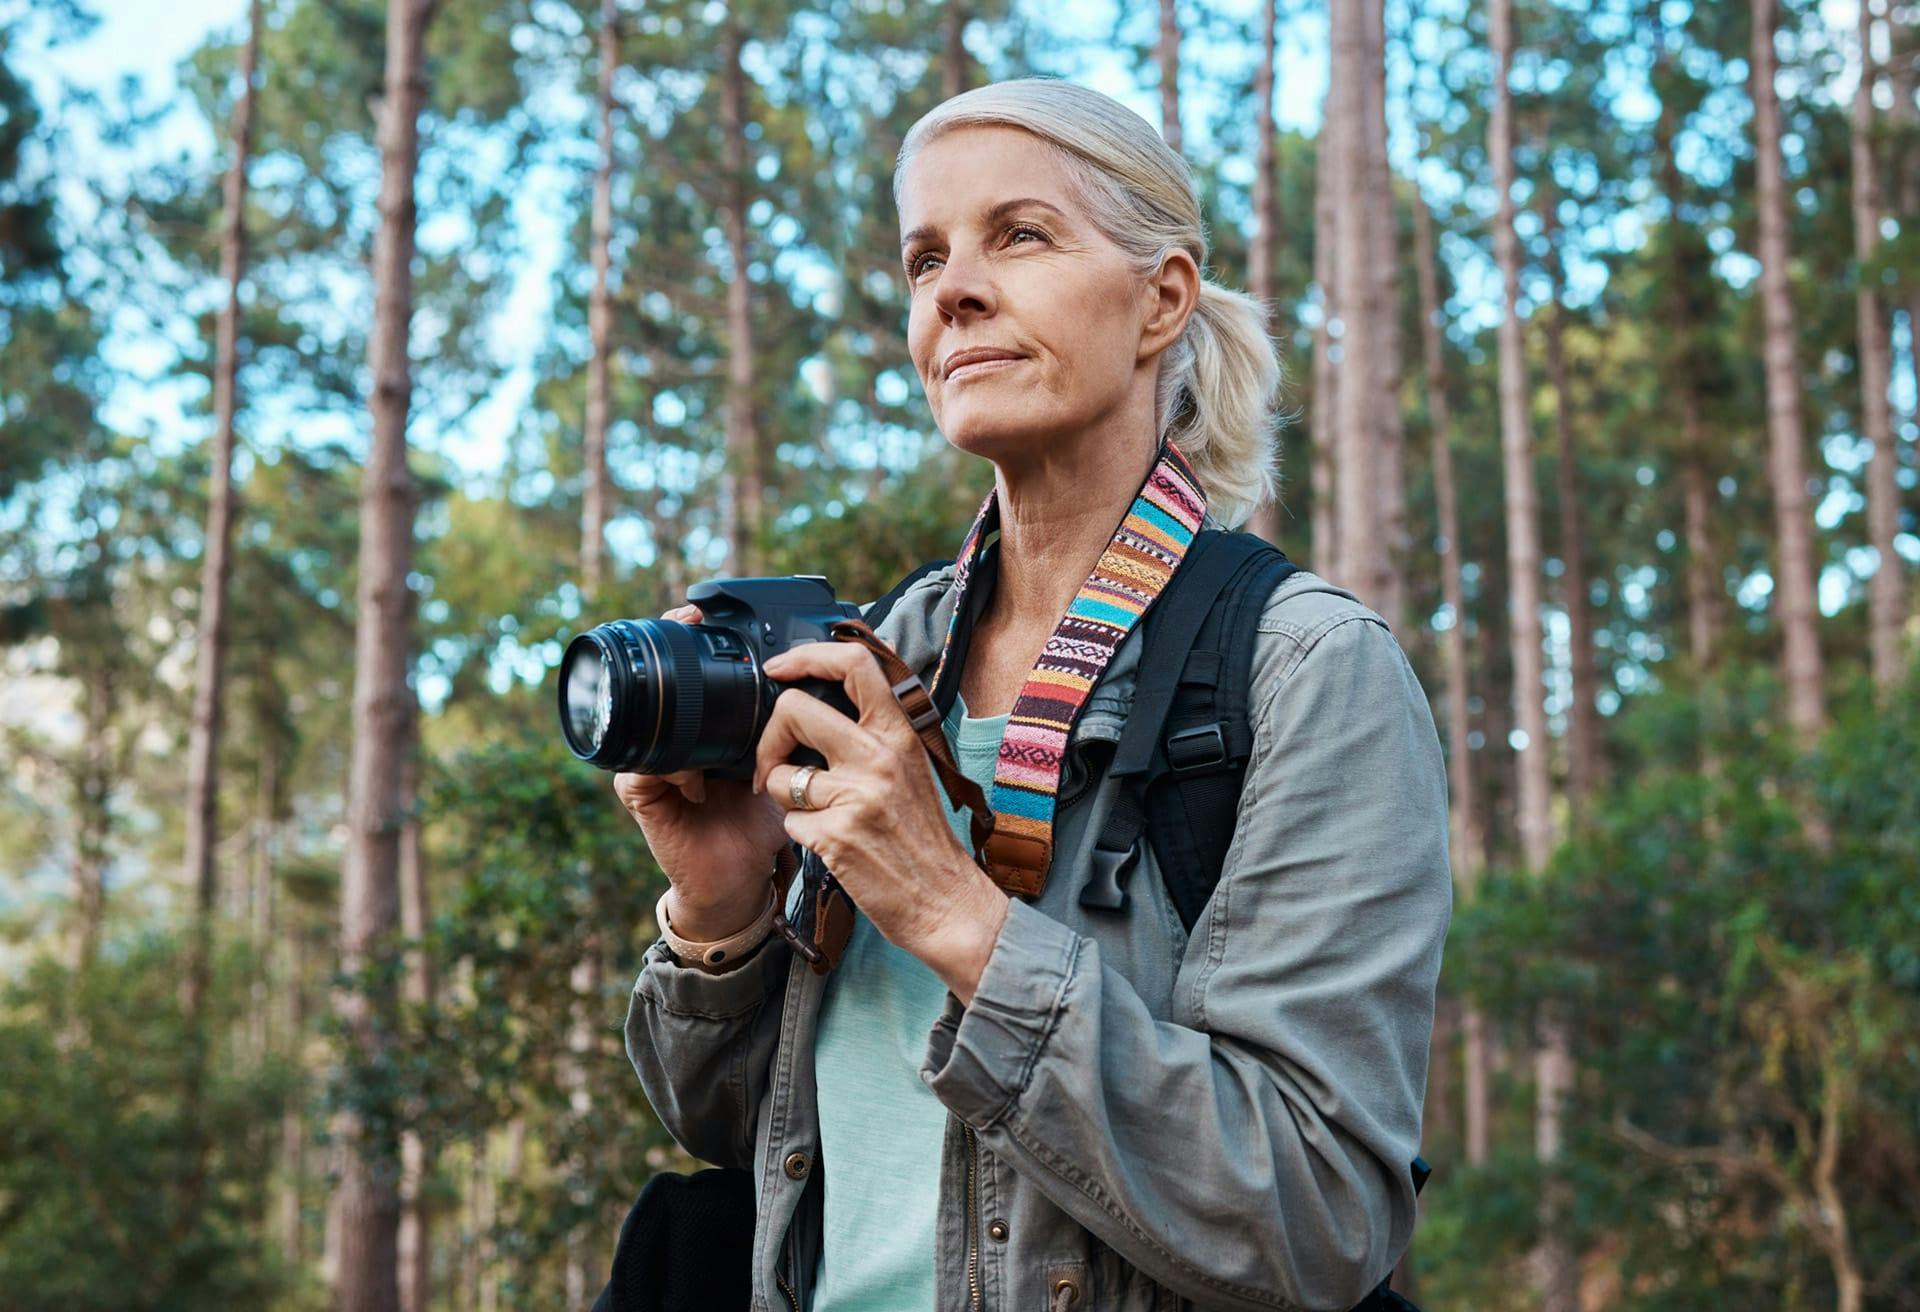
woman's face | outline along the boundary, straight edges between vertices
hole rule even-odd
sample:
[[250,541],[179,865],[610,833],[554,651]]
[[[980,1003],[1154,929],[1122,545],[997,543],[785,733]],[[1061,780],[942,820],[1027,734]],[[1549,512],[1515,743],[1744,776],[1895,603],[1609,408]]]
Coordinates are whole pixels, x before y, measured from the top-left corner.
[[1121,251],[1090,223],[1054,153],[1032,134],[1005,127],[969,127],[946,132],[919,151],[906,168],[901,187],[902,259],[911,294],[909,349],[937,424],[948,441],[973,454],[999,459],[1033,447],[1036,438],[1101,430],[1144,406],[1144,424],[1151,433],[1156,357],[1185,324],[1184,308],[1171,326],[1159,278],[1144,279],[1131,272]]

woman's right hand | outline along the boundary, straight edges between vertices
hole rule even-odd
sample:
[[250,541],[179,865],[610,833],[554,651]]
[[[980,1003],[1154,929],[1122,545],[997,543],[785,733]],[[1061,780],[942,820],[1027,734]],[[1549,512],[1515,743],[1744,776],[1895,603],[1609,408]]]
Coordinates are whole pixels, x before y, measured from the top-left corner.
[[[784,825],[784,809],[769,795],[752,793],[752,781],[708,777],[703,770],[693,769],[662,775],[619,773],[614,776],[615,793],[642,829],[651,850],[673,887],[672,913],[674,932],[694,941],[712,941],[730,936],[753,922],[765,908],[777,851],[789,841]],[[661,618],[694,624],[702,622],[702,612],[696,606],[684,605],[665,612]]]

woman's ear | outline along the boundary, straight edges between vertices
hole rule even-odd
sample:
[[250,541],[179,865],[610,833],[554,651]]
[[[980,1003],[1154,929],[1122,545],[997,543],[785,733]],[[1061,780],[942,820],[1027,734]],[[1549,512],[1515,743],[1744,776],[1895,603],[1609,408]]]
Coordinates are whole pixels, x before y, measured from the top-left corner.
[[1149,277],[1143,296],[1145,315],[1137,359],[1144,360],[1154,357],[1178,340],[1198,304],[1201,276],[1196,262],[1187,251],[1176,249],[1164,256],[1157,271]]

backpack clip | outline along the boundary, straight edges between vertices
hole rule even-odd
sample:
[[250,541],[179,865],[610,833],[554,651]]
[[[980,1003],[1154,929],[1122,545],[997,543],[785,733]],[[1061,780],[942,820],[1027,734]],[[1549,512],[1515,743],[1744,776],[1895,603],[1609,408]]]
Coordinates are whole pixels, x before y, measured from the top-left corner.
[[1171,769],[1176,773],[1180,773],[1222,763],[1228,758],[1222,726],[1218,723],[1183,730],[1170,736],[1165,740],[1165,749]]
[[1138,855],[1139,841],[1137,835],[1125,850],[1115,850],[1097,843],[1091,854],[1091,874],[1080,895],[1079,901],[1082,906],[1116,910],[1125,908],[1127,895],[1122,883]]

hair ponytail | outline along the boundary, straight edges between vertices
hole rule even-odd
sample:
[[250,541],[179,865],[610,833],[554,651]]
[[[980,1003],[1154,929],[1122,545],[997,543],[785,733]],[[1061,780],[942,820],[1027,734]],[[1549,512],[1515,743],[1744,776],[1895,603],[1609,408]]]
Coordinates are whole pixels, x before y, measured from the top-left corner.
[[1184,333],[1163,355],[1155,400],[1160,432],[1180,446],[1207,492],[1209,513],[1228,527],[1238,527],[1257,506],[1279,494],[1278,400],[1282,381],[1280,361],[1266,327],[1267,309],[1252,297],[1206,280],[1207,238],[1188,165],[1143,118],[1105,94],[1057,79],[1027,78],[983,86],[945,101],[914,124],[903,142],[894,173],[895,200],[906,164],[928,141],[952,129],[968,126],[1009,126],[1034,134],[1058,152],[1096,227],[1125,253],[1138,274],[1151,276],[1173,249],[1188,251],[1203,274],[1199,297]]
[[1168,350],[1159,381],[1158,402],[1162,436],[1170,437],[1188,459],[1208,494],[1208,510],[1224,524],[1238,527],[1257,506],[1279,494],[1277,400],[1282,372],[1266,329],[1266,313],[1255,298],[1202,279],[1198,303],[1181,338]]

